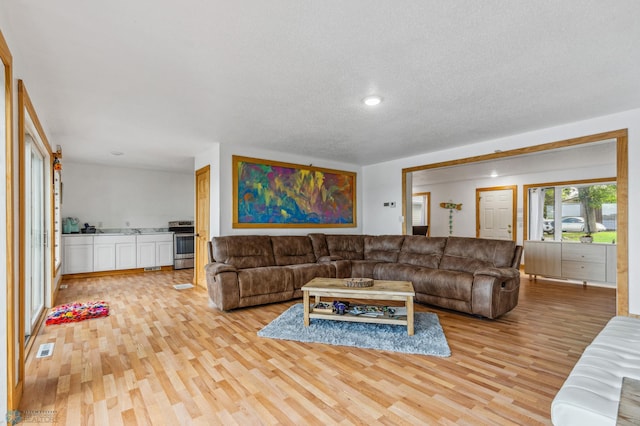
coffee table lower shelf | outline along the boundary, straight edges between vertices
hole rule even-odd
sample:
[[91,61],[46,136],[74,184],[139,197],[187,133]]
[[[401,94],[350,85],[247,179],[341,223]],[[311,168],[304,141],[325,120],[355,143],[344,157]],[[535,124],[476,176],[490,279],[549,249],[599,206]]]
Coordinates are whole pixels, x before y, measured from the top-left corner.
[[373,323],[400,325],[407,326],[408,322],[405,316],[402,316],[397,318],[393,318],[382,316],[375,317],[367,316],[358,316],[347,314],[342,315],[325,313],[317,313],[309,312],[309,318],[311,319],[315,318],[317,319],[352,322]]

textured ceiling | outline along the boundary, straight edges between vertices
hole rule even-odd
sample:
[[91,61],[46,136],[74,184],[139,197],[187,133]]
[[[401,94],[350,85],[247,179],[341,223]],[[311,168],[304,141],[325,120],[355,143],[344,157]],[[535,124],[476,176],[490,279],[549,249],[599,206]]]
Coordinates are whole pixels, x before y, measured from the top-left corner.
[[[16,60],[16,77],[24,80],[52,145],[62,145],[67,160],[168,169],[193,169],[193,156],[207,149],[208,143],[248,146],[364,165],[452,147],[640,107],[640,24],[640,0],[601,1],[597,0],[536,1],[335,1],[226,1],[112,0],[103,2],[22,0],[1,2],[0,21]],[[364,107],[360,99],[375,92],[385,99],[377,108]],[[114,150],[126,153],[119,158],[108,154]]]

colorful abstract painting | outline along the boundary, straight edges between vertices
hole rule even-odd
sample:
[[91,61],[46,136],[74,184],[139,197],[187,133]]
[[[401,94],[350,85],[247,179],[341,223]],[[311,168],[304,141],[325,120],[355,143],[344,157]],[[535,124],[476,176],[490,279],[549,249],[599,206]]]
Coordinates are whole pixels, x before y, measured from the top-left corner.
[[356,227],[356,173],[242,157],[233,156],[234,210],[233,227]]

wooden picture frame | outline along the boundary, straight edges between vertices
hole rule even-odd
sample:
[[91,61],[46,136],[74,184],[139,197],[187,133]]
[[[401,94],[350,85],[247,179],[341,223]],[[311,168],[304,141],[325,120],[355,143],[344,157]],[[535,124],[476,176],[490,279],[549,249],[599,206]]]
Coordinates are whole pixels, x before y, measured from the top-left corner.
[[232,156],[233,202],[233,228],[294,228],[357,227],[356,194],[356,173],[288,163],[238,156]]

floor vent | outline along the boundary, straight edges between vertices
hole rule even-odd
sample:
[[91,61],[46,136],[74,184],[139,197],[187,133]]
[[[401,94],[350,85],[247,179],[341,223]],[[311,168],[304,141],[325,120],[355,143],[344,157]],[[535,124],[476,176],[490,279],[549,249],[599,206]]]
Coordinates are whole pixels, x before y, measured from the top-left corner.
[[60,289],[67,289],[68,287],[68,285],[66,284],[61,284],[60,287]]
[[37,353],[36,358],[41,358],[51,356],[53,351],[54,345],[54,343],[47,343],[40,345],[40,346]]
[[144,270],[145,272],[150,271],[160,271],[161,269],[161,267],[160,266],[156,266],[154,267],[145,267]]
[[189,289],[195,287],[191,284],[187,283],[185,284],[179,284],[173,285],[174,288],[178,290],[180,290]]

